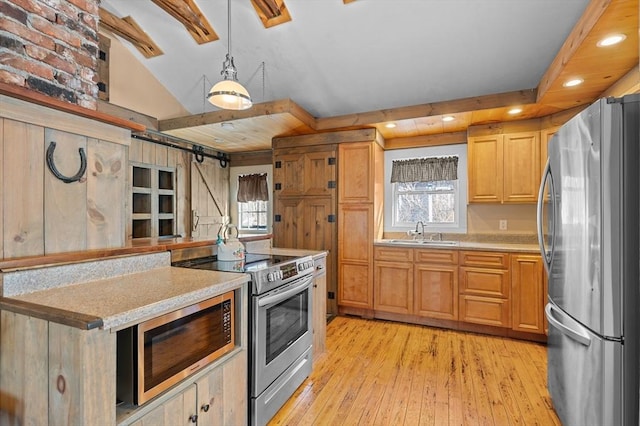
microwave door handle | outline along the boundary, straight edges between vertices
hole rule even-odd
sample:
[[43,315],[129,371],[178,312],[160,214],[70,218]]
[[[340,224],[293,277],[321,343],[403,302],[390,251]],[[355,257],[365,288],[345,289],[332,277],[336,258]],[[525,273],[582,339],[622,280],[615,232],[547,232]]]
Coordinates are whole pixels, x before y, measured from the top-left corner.
[[300,283],[282,292],[269,296],[258,298],[258,306],[263,307],[271,304],[278,303],[282,301],[286,300],[292,295],[309,286],[309,285],[313,279],[313,275],[309,275],[301,280]]
[[[555,194],[553,182],[553,178],[551,172],[550,160],[548,158],[543,175],[538,196],[536,222],[537,220],[537,231],[538,241],[545,269],[549,274],[553,257],[555,234]],[[551,223],[551,246],[548,254],[544,241],[543,224],[544,187],[548,180],[549,184],[550,200],[552,218]]]
[[[575,341],[585,346],[590,347],[591,339],[586,329],[569,317],[564,313],[553,306],[552,304],[548,303],[545,307],[545,315],[549,323],[556,328],[563,334]],[[573,323],[571,328],[556,319],[555,315],[562,317],[565,321]]]

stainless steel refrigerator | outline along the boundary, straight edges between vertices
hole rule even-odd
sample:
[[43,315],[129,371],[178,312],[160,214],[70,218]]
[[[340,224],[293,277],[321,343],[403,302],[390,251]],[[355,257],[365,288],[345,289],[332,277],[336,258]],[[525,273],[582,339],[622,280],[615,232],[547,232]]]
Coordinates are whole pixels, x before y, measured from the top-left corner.
[[548,388],[555,409],[564,426],[595,426],[638,425],[640,356],[638,350],[640,310],[639,286],[640,242],[640,95],[629,95],[624,97],[600,99],[562,126],[549,142],[547,166],[543,174],[538,205],[538,235],[548,278],[548,302],[544,311],[548,322]]

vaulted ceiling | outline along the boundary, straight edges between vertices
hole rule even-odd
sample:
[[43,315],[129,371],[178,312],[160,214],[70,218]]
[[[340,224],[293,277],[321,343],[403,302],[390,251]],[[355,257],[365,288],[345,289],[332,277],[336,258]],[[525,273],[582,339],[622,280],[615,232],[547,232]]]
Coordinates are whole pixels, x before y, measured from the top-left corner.
[[[272,137],[348,128],[376,127],[392,147],[461,142],[469,125],[552,116],[566,110],[577,110],[601,96],[640,90],[638,63],[638,0],[452,0],[233,0],[230,19],[225,0],[101,0],[101,27],[124,39],[139,59],[192,115],[160,119],[159,130],[226,152],[269,149]],[[255,105],[247,111],[222,111],[204,102],[205,88],[218,81],[228,42],[227,21],[231,19],[232,54],[239,72],[239,79],[251,92]],[[615,31],[626,35],[626,40],[615,46],[597,48],[598,39]],[[570,78],[581,78],[585,81],[577,87],[562,87]],[[523,110],[518,114],[507,113],[515,105]],[[446,114],[455,117],[451,122],[441,120]],[[385,127],[392,121],[396,128]]]

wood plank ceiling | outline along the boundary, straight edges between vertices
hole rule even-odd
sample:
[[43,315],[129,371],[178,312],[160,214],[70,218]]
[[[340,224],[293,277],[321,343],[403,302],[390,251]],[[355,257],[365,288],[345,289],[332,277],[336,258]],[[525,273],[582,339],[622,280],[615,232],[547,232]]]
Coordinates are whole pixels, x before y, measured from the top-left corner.
[[[599,97],[640,92],[639,50],[638,45],[638,0],[592,0],[535,89],[527,88],[518,91],[324,118],[314,118],[292,100],[287,99],[257,104],[247,111],[218,111],[165,120],[158,122],[158,130],[215,149],[227,152],[249,151],[271,149],[271,138],[342,129],[376,128],[385,139],[387,148],[396,148],[465,142],[467,127],[519,120],[543,118],[548,126],[560,124]],[[192,0],[151,0],[181,23],[198,43],[207,43],[218,39],[214,30]],[[146,57],[161,55],[161,51],[131,17],[119,18],[100,8],[100,25],[130,42]],[[250,0],[265,29],[292,20],[283,0]],[[627,34],[627,39],[618,45],[599,48],[598,41],[614,32]],[[584,79],[583,83],[574,87],[562,86],[567,80],[577,77]],[[515,106],[522,111],[515,114],[510,112]],[[453,116],[453,121],[442,120],[447,116]],[[357,0],[343,0],[344,5]]]

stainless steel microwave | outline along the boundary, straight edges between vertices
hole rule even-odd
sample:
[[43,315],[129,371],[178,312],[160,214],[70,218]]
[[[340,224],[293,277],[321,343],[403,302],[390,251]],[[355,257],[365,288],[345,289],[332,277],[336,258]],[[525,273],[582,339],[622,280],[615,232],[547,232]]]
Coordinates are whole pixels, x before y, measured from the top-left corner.
[[117,332],[117,399],[125,403],[137,405],[144,403],[180,381],[234,349],[235,345],[235,315],[234,292],[230,291],[224,294],[144,322]]

